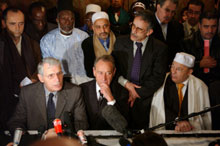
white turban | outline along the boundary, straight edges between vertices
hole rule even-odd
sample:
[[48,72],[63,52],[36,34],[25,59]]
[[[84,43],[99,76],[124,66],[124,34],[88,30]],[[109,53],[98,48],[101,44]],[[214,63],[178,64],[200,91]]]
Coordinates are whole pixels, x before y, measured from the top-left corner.
[[94,24],[96,20],[101,19],[105,19],[109,20],[109,17],[107,13],[102,11],[101,12],[97,12],[92,15],[92,23]]
[[88,4],[86,7],[86,14],[90,12],[100,12],[101,11],[101,7],[99,5],[95,4]]
[[194,67],[195,57],[189,54],[182,52],[178,53],[177,53],[174,59],[174,61],[184,65],[190,68]]

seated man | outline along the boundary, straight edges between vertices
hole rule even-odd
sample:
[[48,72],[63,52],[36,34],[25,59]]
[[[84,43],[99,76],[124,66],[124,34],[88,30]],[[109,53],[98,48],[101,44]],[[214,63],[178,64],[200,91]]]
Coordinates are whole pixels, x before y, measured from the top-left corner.
[[[168,73],[165,80],[163,85],[154,95],[151,107],[150,118],[150,127],[157,125],[161,123],[173,121],[178,117],[183,117],[194,112],[198,112],[203,110],[207,107],[210,107],[209,97],[208,93],[208,89],[206,85],[199,79],[192,75],[195,58],[194,56],[181,52],[182,53],[177,53],[175,57],[171,67],[170,74]],[[174,129],[177,131],[185,131],[205,129],[211,129],[211,116],[210,112],[204,114],[199,116],[193,117],[185,121],[181,121],[174,125],[168,125],[165,129]]]
[[8,127],[12,133],[16,128],[21,128],[25,130],[36,130],[43,129],[45,130],[53,128],[53,119],[57,118],[61,119],[62,123],[64,122],[64,112],[71,112],[74,118],[74,127],[76,131],[82,129],[86,129],[88,126],[83,98],[81,88],[75,85],[71,84],[67,82],[63,82],[63,73],[61,69],[61,63],[56,59],[50,57],[48,58],[44,58],[42,62],[38,66],[38,78],[41,81],[22,88],[20,93],[19,102],[17,106],[14,114],[8,123]]
[[[126,113],[128,113],[127,99],[120,98],[118,97],[123,97],[118,94],[118,93],[122,93],[123,89],[121,90],[120,86],[117,82],[113,82],[112,80],[116,70],[113,57],[109,55],[105,55],[96,59],[95,63],[94,64],[93,71],[95,78],[95,80],[82,84],[81,85],[81,86],[83,90],[86,107],[87,113],[88,113],[89,129],[95,130],[112,129],[112,127],[110,126],[102,115],[102,111],[105,106],[108,105],[114,105],[126,118]],[[117,90],[117,95],[116,93]]]

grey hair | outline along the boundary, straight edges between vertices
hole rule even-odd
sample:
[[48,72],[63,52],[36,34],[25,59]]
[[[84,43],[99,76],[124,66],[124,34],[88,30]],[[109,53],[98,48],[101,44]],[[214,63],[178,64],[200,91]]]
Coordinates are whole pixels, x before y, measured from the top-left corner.
[[43,75],[43,65],[47,63],[48,64],[51,66],[61,66],[61,64],[59,60],[55,58],[51,57],[47,57],[43,59],[42,60],[38,65],[37,70],[38,68],[38,74]]

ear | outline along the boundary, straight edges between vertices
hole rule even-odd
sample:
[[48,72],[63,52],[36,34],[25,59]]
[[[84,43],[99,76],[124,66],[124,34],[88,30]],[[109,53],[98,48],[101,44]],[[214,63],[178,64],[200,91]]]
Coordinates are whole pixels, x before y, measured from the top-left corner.
[[2,26],[4,28],[6,28],[6,23],[4,19],[1,20]]
[[96,71],[94,66],[93,68],[93,74],[95,78],[96,76]]
[[113,75],[114,76],[116,72],[116,68],[114,68]]
[[56,19],[57,25],[59,23],[59,19],[57,17]]
[[38,78],[40,81],[40,82],[44,83],[44,80],[41,74],[37,74]]
[[189,71],[189,75],[193,73],[193,69],[190,69]]
[[153,33],[153,29],[151,29],[147,31],[147,36],[149,36]]

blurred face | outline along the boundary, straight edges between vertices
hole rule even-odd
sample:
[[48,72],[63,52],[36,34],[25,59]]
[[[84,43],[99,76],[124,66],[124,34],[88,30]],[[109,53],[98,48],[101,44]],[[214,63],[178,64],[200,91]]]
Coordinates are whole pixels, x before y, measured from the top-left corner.
[[159,18],[160,22],[166,24],[170,22],[175,14],[176,8],[176,4],[175,4],[169,0],[166,0],[163,5],[164,6],[160,6],[158,3],[157,8],[157,9],[156,13],[158,18]]
[[64,10],[60,12],[59,11],[58,18],[56,20],[58,24],[60,30],[62,34],[67,35],[73,34],[72,33],[72,32],[74,25],[74,17],[72,12],[68,10]]
[[132,14],[134,16],[140,11],[144,10],[144,8],[140,7],[135,7],[134,9],[133,7]]
[[88,14],[87,12],[85,19],[85,23],[88,27],[91,32],[92,30],[92,15],[95,13],[93,12],[89,12]]
[[195,26],[199,21],[200,13],[201,15],[201,6],[196,5],[192,4],[190,4],[187,12],[188,22],[191,26]]
[[97,19],[93,25],[93,28],[94,34],[98,36],[98,38],[103,39],[101,40],[105,40],[109,37],[110,31],[110,24],[108,20],[106,19],[98,19],[98,21]]
[[191,69],[190,69],[184,65],[176,62],[174,60],[171,66],[170,73],[171,71],[171,78],[174,83],[178,84],[183,82],[188,79],[189,75],[192,74],[193,70]]
[[217,19],[207,19],[203,18],[205,19],[202,19],[201,25],[199,22],[199,30],[200,28],[201,36],[205,39],[209,39],[209,40],[213,38],[216,33],[217,29]]
[[123,3],[123,0],[113,0],[111,1],[112,3],[111,2],[112,7],[118,9],[116,8],[121,8]]
[[148,30],[147,28],[149,27],[149,24],[145,21],[142,20],[140,16],[137,17],[136,16],[133,22],[132,27],[132,28],[130,36],[130,39],[133,41],[141,42],[142,41],[147,37],[153,33],[153,30],[151,29]]
[[32,14],[31,18],[32,22],[37,30],[39,31],[43,31],[46,25],[46,11],[44,7],[40,7],[42,8],[35,8],[32,10]]
[[24,16],[22,12],[21,11],[15,12],[9,11],[7,14],[7,16],[5,24],[6,27],[8,32],[12,38],[13,39],[20,38],[21,34],[22,35],[24,28]]
[[100,60],[100,61],[97,62],[95,67],[93,69],[93,73],[99,86],[102,86],[100,85],[104,84],[110,85],[111,82],[116,70],[114,69],[113,68],[113,64],[110,62]]
[[50,65],[47,63],[46,62],[43,66],[43,75],[39,74],[38,75],[39,80],[43,83],[50,92],[54,92],[59,91],[62,89],[63,83],[63,74],[61,68],[61,66],[57,65]]

